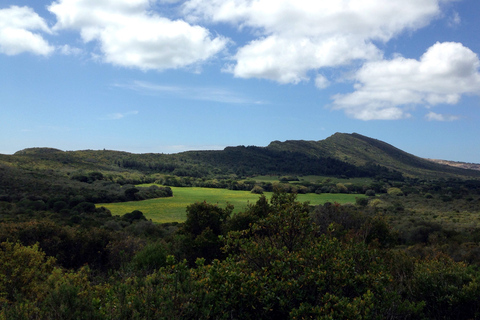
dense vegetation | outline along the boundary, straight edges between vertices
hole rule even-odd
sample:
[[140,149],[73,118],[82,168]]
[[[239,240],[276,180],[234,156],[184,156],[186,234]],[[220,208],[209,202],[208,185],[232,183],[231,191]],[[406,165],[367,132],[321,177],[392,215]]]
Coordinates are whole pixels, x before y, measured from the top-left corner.
[[[263,195],[244,212],[231,216],[232,207],[223,208],[204,202],[197,202],[187,207],[187,221],[180,225],[154,225],[145,220],[141,212],[137,211],[118,217],[91,214],[90,224],[70,224],[58,217],[37,215],[23,221],[18,217],[0,223],[0,319],[300,319],[304,318],[335,319],[471,319],[479,317],[480,274],[474,262],[455,261],[428,237],[424,239],[406,239],[389,226],[385,215],[393,209],[378,210],[367,203],[343,206],[331,202],[313,209],[308,204],[298,202],[295,195],[277,191],[269,202]],[[401,249],[398,245],[405,241],[424,245],[420,248]]]
[[[148,154],[140,155],[111,151],[85,151],[65,152],[54,149],[27,149],[10,156],[0,156],[0,319],[480,319],[480,184],[477,172],[447,168],[418,159],[382,142],[358,135],[337,134],[322,142],[274,142],[268,148],[237,147],[219,151],[189,152],[173,155]],[[139,209],[115,216],[107,209],[94,205],[99,203],[136,201],[174,195],[170,186],[209,187],[251,191],[259,199],[238,212],[230,205],[222,206],[204,201],[192,202],[185,209],[185,223],[152,223]],[[360,195],[354,204],[327,203],[315,206],[297,201],[297,193],[344,193]],[[274,192],[269,199],[262,194],[267,191]]]

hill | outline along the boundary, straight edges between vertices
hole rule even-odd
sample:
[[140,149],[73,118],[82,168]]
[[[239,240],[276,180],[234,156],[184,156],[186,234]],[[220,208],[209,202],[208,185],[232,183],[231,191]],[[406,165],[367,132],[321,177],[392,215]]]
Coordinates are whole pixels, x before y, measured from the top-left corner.
[[470,163],[454,161],[445,160],[435,159],[426,159],[433,162],[447,165],[460,168],[472,170],[480,170],[480,164],[476,163]]
[[[0,155],[0,201],[17,201],[27,198],[33,201],[42,200],[47,201],[51,194],[59,195],[56,200],[101,202],[124,201],[130,197],[124,193],[136,184],[153,182],[166,177],[179,177],[196,181],[193,185],[204,186],[227,187],[236,181],[257,175],[310,175],[333,176],[345,178],[366,177],[377,179],[401,180],[405,177],[435,179],[439,177],[470,179],[480,177],[480,171],[464,169],[433,162],[407,153],[385,142],[357,134],[337,133],[326,139],[318,141],[274,141],[266,147],[246,146],[228,147],[220,151],[191,151],[174,154],[134,154],[126,152],[103,150],[62,151],[50,148],[33,148],[21,150],[13,155]],[[146,198],[157,195],[159,191],[148,192],[142,189],[135,197]]]
[[271,143],[268,148],[275,150],[289,150],[309,155],[312,157],[331,157],[356,166],[365,166],[369,164],[376,164],[401,173],[406,176],[411,177],[423,177],[436,178],[440,174],[445,177],[479,177],[478,172],[460,167],[454,167],[441,163],[436,163],[413,155],[403,151],[385,142],[355,133],[349,134],[341,133],[337,133],[324,140],[318,141],[288,141],[282,142],[276,141]]

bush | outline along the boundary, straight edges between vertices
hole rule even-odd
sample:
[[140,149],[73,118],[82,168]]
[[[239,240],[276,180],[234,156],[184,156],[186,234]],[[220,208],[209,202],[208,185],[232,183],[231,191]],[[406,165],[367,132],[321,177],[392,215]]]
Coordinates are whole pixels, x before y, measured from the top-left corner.
[[132,223],[135,221],[143,220],[147,220],[143,213],[142,212],[138,210],[134,210],[133,212],[124,214],[122,217],[122,219],[131,223]]
[[368,198],[361,197],[357,197],[356,200],[356,204],[361,207],[365,207],[367,206],[369,202]]
[[39,299],[47,292],[46,283],[47,278],[54,269],[55,259],[51,257],[46,257],[45,253],[40,250],[38,245],[28,246],[24,246],[18,243],[2,242],[0,246],[0,304],[7,302],[13,302],[19,297],[30,299]]
[[257,185],[251,190],[251,193],[258,194],[263,194],[264,191],[263,188]]
[[403,193],[401,189],[396,187],[392,187],[387,189],[387,193],[390,195],[401,196],[403,196]]
[[168,253],[166,246],[163,242],[155,242],[147,245],[132,258],[132,264],[135,270],[150,273],[163,267],[166,266],[166,261]]

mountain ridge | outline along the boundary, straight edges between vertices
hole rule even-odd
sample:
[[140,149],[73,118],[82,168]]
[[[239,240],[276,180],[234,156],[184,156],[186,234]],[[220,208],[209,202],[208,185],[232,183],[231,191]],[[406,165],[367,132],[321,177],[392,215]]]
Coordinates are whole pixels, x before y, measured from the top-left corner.
[[[268,147],[277,150],[284,150],[293,149],[305,152],[317,157],[321,154],[338,159],[354,165],[366,165],[370,163],[374,163],[401,172],[407,176],[435,176],[437,172],[442,172],[453,175],[467,176],[470,175],[477,176],[476,173],[471,172],[470,168],[464,168],[459,166],[453,167],[444,162],[433,162],[406,152],[383,141],[365,136],[357,133],[350,134],[338,132],[323,140],[315,141],[302,141],[288,140],[284,142],[276,141],[272,142]],[[308,147],[308,151],[304,149]]]
[[[341,133],[337,132],[323,140],[299,140],[273,141],[265,147],[249,146],[227,147],[223,150],[210,150],[188,151],[172,154],[149,153],[135,154],[122,151],[96,150],[64,151],[52,148],[29,148],[21,150],[11,156],[29,162],[25,159],[41,159],[64,166],[66,165],[86,167],[95,163],[103,169],[120,167],[152,172],[180,173],[187,175],[191,167],[198,166],[196,175],[201,175],[202,168],[207,171],[216,169],[238,174],[300,174],[341,175],[342,170],[346,176],[363,176],[371,174],[372,166],[382,167],[394,172],[398,172],[407,177],[424,177],[431,178],[438,177],[440,173],[447,177],[480,177],[480,171],[458,166],[452,166],[445,162],[428,160],[411,154],[383,141],[355,133]],[[5,159],[11,157],[3,155],[0,159]]]

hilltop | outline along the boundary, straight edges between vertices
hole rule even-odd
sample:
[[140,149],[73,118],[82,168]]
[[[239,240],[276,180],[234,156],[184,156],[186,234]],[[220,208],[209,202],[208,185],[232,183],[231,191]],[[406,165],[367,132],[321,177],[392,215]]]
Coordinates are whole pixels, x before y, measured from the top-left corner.
[[288,141],[282,142],[276,141],[271,143],[268,148],[275,150],[288,150],[310,155],[312,157],[331,157],[356,166],[364,166],[368,164],[375,164],[399,172],[408,177],[437,177],[440,173],[448,177],[478,177],[480,175],[469,168],[458,166],[452,167],[451,163],[441,162],[433,162],[408,153],[380,140],[371,138],[355,133],[350,134],[340,133],[336,133],[324,140],[318,141]]

